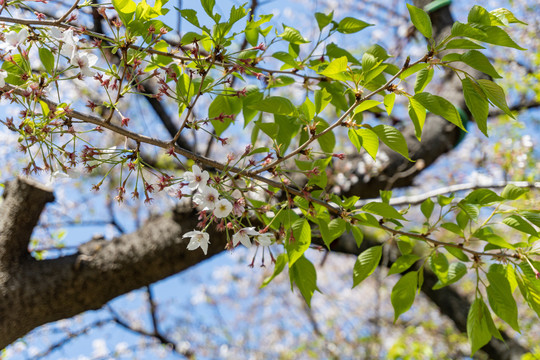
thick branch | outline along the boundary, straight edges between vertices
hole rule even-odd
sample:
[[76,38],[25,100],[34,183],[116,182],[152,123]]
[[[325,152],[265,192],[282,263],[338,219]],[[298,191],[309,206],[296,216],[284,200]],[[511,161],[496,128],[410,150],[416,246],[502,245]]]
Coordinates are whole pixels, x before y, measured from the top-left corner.
[[[51,260],[37,261],[28,255],[21,263],[18,270],[0,278],[0,348],[3,348],[36,327],[49,322],[71,317],[84,311],[98,309],[115,297],[150,284],[186,269],[222,251],[225,243],[223,235],[210,230],[212,242],[209,247],[207,257],[200,251],[186,251],[187,241],[181,235],[195,228],[198,220],[192,209],[185,209],[180,215],[173,218],[164,216],[150,220],[136,232],[116,238],[111,241],[93,240],[81,246],[77,254]],[[26,223],[30,232],[35,223]],[[2,212],[7,211],[3,205]],[[19,204],[28,204],[23,201]]]
[[54,197],[51,191],[27,179],[18,178],[6,184],[4,195],[3,193],[4,201],[0,210],[0,282],[4,273],[13,271],[25,257],[28,257],[28,246],[32,232],[38,221],[41,213],[47,203],[53,201]]

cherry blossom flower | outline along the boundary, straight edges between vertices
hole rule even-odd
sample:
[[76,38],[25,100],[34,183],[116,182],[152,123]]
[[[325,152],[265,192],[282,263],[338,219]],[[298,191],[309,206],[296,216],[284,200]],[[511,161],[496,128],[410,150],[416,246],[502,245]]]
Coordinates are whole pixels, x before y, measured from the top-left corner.
[[0,48],[4,49],[7,52],[16,49],[18,45],[24,42],[28,37],[28,31],[24,28],[18,32],[14,31],[15,30],[8,32],[5,36],[5,42],[1,44],[0,43]]
[[71,64],[80,68],[80,71],[83,76],[94,76],[94,71],[90,68],[97,63],[98,57],[94,54],[87,52],[82,52],[78,53],[74,52],[71,58],[70,62]]
[[226,217],[231,213],[233,206],[228,200],[224,199],[220,199],[216,204],[214,211],[214,215],[218,218],[222,218]]
[[56,39],[61,42],[61,47],[60,51],[61,55],[65,56],[69,58],[73,57],[77,49],[77,44],[79,40],[79,37],[73,35],[73,29],[69,29],[61,33],[56,27],[50,30],[51,35]]
[[183,238],[190,237],[190,240],[187,246],[188,251],[189,250],[194,250],[200,247],[205,255],[207,254],[209,242],[209,234],[205,232],[201,231],[194,230],[187,233],[183,235]]
[[7,78],[8,74],[5,70],[0,70],[0,88],[4,87],[5,85],[5,79]]
[[233,235],[233,244],[234,246],[238,245],[239,241],[241,243],[248,248],[250,248],[252,244],[251,245],[251,241],[249,237],[250,236],[260,235],[255,229],[254,227],[247,227],[249,228],[244,228],[239,230],[236,234]]
[[268,233],[263,233],[265,234],[260,234],[256,236],[255,237],[255,241],[261,246],[269,246],[273,243],[274,239],[274,237],[272,234]]
[[200,167],[194,164],[191,172],[187,170],[184,174],[184,177],[189,183],[188,187],[193,190],[198,188],[202,191],[207,185],[206,185],[209,178],[209,175],[207,171],[201,171]]
[[200,193],[196,194],[193,198],[197,205],[203,208],[201,209],[206,211],[210,210],[210,211],[215,209],[219,199],[219,194],[217,190],[211,187],[207,186],[202,189]]

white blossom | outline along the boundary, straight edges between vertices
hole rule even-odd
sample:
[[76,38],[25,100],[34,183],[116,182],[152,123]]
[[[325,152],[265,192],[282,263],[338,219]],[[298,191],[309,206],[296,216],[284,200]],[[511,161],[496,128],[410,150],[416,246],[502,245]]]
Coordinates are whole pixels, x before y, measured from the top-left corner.
[[200,247],[205,255],[207,254],[208,247],[209,241],[209,234],[205,232],[195,230],[187,233],[183,235],[183,238],[190,237],[190,240],[187,246],[188,251],[189,250],[194,250]]
[[1,44],[0,43],[0,48],[4,49],[7,52],[16,49],[18,45],[24,42],[28,37],[28,31],[24,28],[18,32],[14,31],[15,30],[8,32],[5,36],[5,42]]
[[263,233],[265,234],[260,234],[256,236],[255,237],[255,241],[261,246],[269,246],[273,243],[274,239],[274,237],[272,234],[268,233]]
[[250,248],[252,244],[250,239],[249,236],[259,235],[259,234],[255,229],[254,227],[247,227],[249,228],[244,228],[239,230],[236,234],[233,235],[233,245],[235,246],[239,244],[237,243],[241,243],[248,248]]
[[208,186],[203,188],[200,193],[197,193],[193,198],[196,204],[206,211],[210,210],[210,211],[215,209],[219,198],[219,194],[217,190],[213,188]]
[[80,71],[83,76],[94,76],[94,71],[90,68],[97,63],[98,58],[96,55],[89,52],[78,52],[74,51],[70,61],[71,64],[80,68]]
[[220,199],[215,205],[214,214],[217,218],[224,218],[228,216],[231,212],[233,207],[229,200],[224,199]]
[[188,187],[193,190],[198,188],[202,191],[207,185],[206,185],[209,178],[209,173],[206,171],[201,171],[200,167],[193,164],[192,171],[188,171],[184,173],[184,178],[189,182]]
[[5,85],[5,79],[7,78],[8,74],[5,70],[0,70],[0,88],[4,87]]

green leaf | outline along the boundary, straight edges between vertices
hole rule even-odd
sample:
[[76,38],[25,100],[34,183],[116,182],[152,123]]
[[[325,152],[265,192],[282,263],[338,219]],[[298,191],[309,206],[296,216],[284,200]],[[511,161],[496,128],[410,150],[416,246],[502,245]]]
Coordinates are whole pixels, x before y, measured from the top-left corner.
[[520,216],[521,215],[530,222],[535,225],[539,227],[540,227],[540,213],[537,211],[524,211],[520,212]]
[[487,38],[487,34],[485,32],[470,25],[458,22],[454,22],[451,31],[451,35],[454,37],[468,37],[476,40],[483,41]]
[[518,215],[510,215],[503,220],[503,223],[519,231],[538,237],[538,233],[530,223],[529,223],[520,216]]
[[466,39],[453,39],[448,42],[444,48],[444,49],[448,50],[453,49],[484,49],[486,48],[470,40]]
[[331,221],[327,225],[325,219],[319,219],[318,223],[321,233],[323,240],[328,249],[330,249],[330,245],[333,241],[341,236],[345,232],[346,226],[346,222],[340,218],[336,218]]
[[198,28],[200,28],[200,25],[198,21],[197,13],[195,10],[189,9],[184,9],[180,10],[181,17],[183,18]]
[[489,26],[477,25],[475,24],[474,26],[482,30],[486,34],[486,38],[481,41],[496,45],[506,47],[514,48],[520,50],[528,50],[521,47],[513,41],[509,35],[502,29],[496,26]]
[[327,15],[319,12],[316,12],[314,15],[316,19],[319,29],[319,30],[323,30],[326,26],[330,24],[333,18],[333,10],[331,13]]
[[409,99],[408,112],[415,129],[415,134],[416,138],[420,141],[421,139],[421,135],[423,131],[423,127],[425,123],[426,115],[426,110],[424,106],[419,102],[412,97],[408,97],[408,101]]
[[516,268],[515,279],[516,279],[520,289],[520,291],[528,304],[530,308],[536,312],[537,316],[540,316],[540,287],[539,280],[537,279],[534,271],[529,264],[525,261],[518,266],[522,269],[523,274],[518,273]]
[[339,47],[334,43],[330,43],[326,48],[326,55],[331,59],[339,58],[345,56],[349,62],[356,65],[360,65],[360,63],[351,53],[346,50]]
[[273,274],[265,279],[262,284],[261,287],[262,288],[266,287],[272,280],[284,270],[286,263],[287,265],[288,258],[286,253],[283,253],[278,256],[276,260]]
[[416,80],[414,87],[414,91],[415,93],[422,92],[432,79],[434,72],[433,68],[424,68],[418,72]]
[[444,282],[440,280],[432,287],[435,290],[442,288],[458,281],[467,273],[467,268],[462,262],[456,262],[458,263],[453,263],[449,266],[446,280]]
[[317,279],[316,271],[314,266],[309,260],[302,256],[291,266],[289,272],[292,286],[293,281],[300,291],[302,295],[306,301],[307,305],[310,306],[311,299],[315,291],[318,290],[316,283]]
[[283,97],[277,96],[272,96],[265,98],[256,103],[250,104],[248,107],[252,109],[269,113],[284,115],[291,115],[296,112],[296,108],[289,99]]
[[406,220],[397,210],[390,205],[385,203],[375,202],[370,202],[362,207],[361,210],[369,213],[381,216],[385,218],[391,219]]
[[514,297],[513,299],[510,283],[502,272],[498,271],[498,267],[491,265],[487,274],[487,278],[489,281],[489,285],[486,289],[489,303],[495,314],[511,326],[515,331],[519,332],[518,317],[518,310]]
[[51,52],[51,51],[46,48],[41,47],[43,48],[39,48],[39,56],[42,63],[44,67],[49,74],[53,74],[54,70],[55,60],[54,56]]
[[342,73],[348,70],[348,62],[346,56],[342,56],[342,57],[332,60],[326,68],[318,74],[334,79],[339,80],[345,80],[349,79]]
[[351,128],[348,132],[348,135],[351,142],[358,150],[360,152],[363,147],[374,160],[378,151],[379,144],[379,140],[376,134],[372,131],[366,128],[361,128],[356,130]]
[[414,263],[420,259],[420,257],[414,254],[407,254],[398,258],[392,265],[388,273],[388,275],[399,273],[401,273],[406,270],[410,268]]
[[489,189],[476,189],[466,196],[464,200],[469,203],[474,204],[485,205],[501,201],[504,199],[496,194],[496,193]]
[[427,63],[419,63],[409,67],[405,70],[399,75],[399,78],[403,80],[417,72],[429,66],[428,65]]
[[519,198],[522,195],[528,192],[530,190],[526,188],[519,187],[513,184],[507,184],[503,190],[501,194],[501,195],[504,199],[511,200],[515,200]]
[[391,115],[395,100],[396,96],[396,94],[392,92],[384,96],[384,105],[387,112],[389,116]]
[[315,113],[318,114],[322,112],[330,102],[332,100],[332,96],[325,88],[321,88],[321,89],[315,92]]
[[483,90],[486,95],[493,105],[504,111],[509,117],[515,118],[508,107],[504,91],[500,86],[489,80],[485,79],[478,79],[477,81],[480,86]]
[[486,25],[490,26],[491,24],[490,14],[483,7],[476,5],[474,6],[473,6],[469,12],[468,17],[468,23],[474,23]]
[[404,313],[410,309],[414,301],[416,293],[417,288],[418,274],[415,270],[407,273],[400,278],[394,286],[391,293],[391,302],[394,309],[395,316],[394,317],[394,323],[396,322],[400,315]]
[[508,10],[503,8],[501,8],[490,11],[490,14],[494,15],[504,23],[518,23],[524,25],[528,25],[528,24],[516,18],[512,12]]
[[380,261],[382,254],[382,246],[373,246],[360,254],[357,259],[354,266],[353,273],[353,288],[359,284],[374,272]]
[[[488,343],[491,339],[491,334],[489,322],[493,322],[490,315],[487,319],[485,308],[487,308],[482,298],[476,298],[469,311],[467,319],[467,333],[471,346],[471,355]],[[489,309],[488,314],[489,316]]]
[[343,19],[338,23],[337,31],[341,33],[348,34],[355,33],[360,31],[365,28],[373,25],[362,21],[352,17],[347,17]]
[[489,104],[485,95],[481,88],[470,80],[467,76],[462,81],[462,85],[464,93],[465,101],[468,108],[471,112],[478,127],[482,132],[486,136],[488,136],[487,131],[487,121],[489,110]]
[[120,18],[125,25],[129,24],[133,18],[133,14],[136,12],[137,4],[132,0],[112,0],[112,3]]
[[445,246],[445,248],[448,252],[459,260],[466,262],[469,262],[470,260],[467,256],[461,249],[449,246]]
[[292,44],[298,45],[301,44],[307,43],[311,42],[309,41],[302,36],[299,31],[294,28],[284,25],[284,32],[278,35],[278,37],[280,37]]
[[23,60],[21,54],[15,54],[11,56],[16,63],[16,65],[10,61],[4,61],[2,64],[2,69],[6,71],[8,75],[5,79],[6,83],[14,85],[23,85],[26,81],[21,76],[26,72],[20,67],[23,67]]
[[412,161],[409,157],[408,147],[405,139],[401,132],[391,126],[382,124],[376,126],[372,128],[372,131],[376,133],[380,140],[386,145],[393,150],[397,152],[409,160]]
[[434,209],[434,202],[430,199],[432,198],[427,198],[427,199],[423,201],[420,208],[421,208],[421,211],[426,218],[428,221]]
[[[210,105],[208,111],[208,115],[210,119],[216,118],[225,115],[234,115],[238,114],[241,110],[242,106],[242,100],[236,97],[218,95]],[[233,120],[228,118],[221,120],[211,120],[213,126],[216,132],[216,135],[219,136],[229,127]]]
[[215,0],[201,0],[201,4],[206,13],[210,16],[209,17],[215,20],[214,17],[213,9],[215,5]]
[[432,24],[429,15],[423,10],[419,8],[409,4],[407,6],[412,22],[417,29],[427,38],[432,38]]
[[302,218],[295,221],[292,225],[292,229],[294,237],[294,240],[289,237],[286,247],[287,252],[289,260],[289,267],[293,266],[293,265],[299,258],[303,256],[304,252],[308,249],[311,243],[311,229],[309,224],[307,220]]
[[432,270],[437,276],[442,283],[446,283],[448,276],[449,264],[447,259],[445,255],[441,252],[437,252],[430,256],[429,260],[429,264]]
[[373,100],[365,100],[359,104],[354,110],[354,114],[356,114],[365,111],[378,105],[381,104],[379,101]]
[[[322,150],[327,153],[332,153],[334,149],[336,143],[335,134],[331,131],[316,139],[318,142]],[[316,119],[317,123],[316,128],[316,132],[319,133],[323,131],[330,126],[328,123],[322,119],[317,117]]]
[[286,52],[282,51],[279,51],[274,53],[273,52],[272,57],[273,57],[294,68],[299,69],[300,69],[300,67],[299,63],[295,60],[293,56]]
[[482,72],[494,78],[502,78],[497,72],[490,62],[488,58],[482,53],[476,50],[471,50],[461,55],[461,61],[473,68]]
[[351,226],[351,231],[358,247],[360,247],[363,241],[364,236],[362,231],[359,227],[355,226]]
[[514,246],[509,243],[500,236],[493,233],[489,227],[485,227],[478,229],[474,232],[472,236],[482,240],[484,240],[491,244],[501,248],[514,249]]
[[463,237],[463,231],[461,228],[461,227],[454,223],[446,222],[448,223],[445,223],[441,224],[441,227],[449,231],[462,237]]
[[431,112],[444,118],[461,129],[466,131],[462,123],[461,118],[457,110],[451,102],[439,96],[424,92],[413,95],[414,99],[421,103],[427,110]]
[[368,53],[364,53],[362,57],[362,70],[365,74],[366,73],[370,70],[377,65],[377,61],[375,57],[371,54]]

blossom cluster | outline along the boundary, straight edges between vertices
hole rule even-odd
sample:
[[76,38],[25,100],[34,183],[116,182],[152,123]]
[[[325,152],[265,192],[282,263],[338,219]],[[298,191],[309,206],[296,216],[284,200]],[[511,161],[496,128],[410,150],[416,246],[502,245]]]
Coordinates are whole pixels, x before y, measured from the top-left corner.
[[[194,191],[198,191],[192,198],[195,203],[202,211],[211,211],[214,217],[219,219],[223,219],[227,217],[232,213],[237,216],[241,216],[245,210],[238,200],[233,205],[228,199],[220,198],[218,190],[207,184],[210,178],[208,171],[203,171],[198,165],[193,165],[192,170],[185,172],[184,177],[188,182],[188,187]],[[250,237],[255,237],[255,241],[261,246],[268,246],[272,244],[274,239],[272,234],[265,233],[261,234],[252,227],[246,227],[238,230],[232,237],[233,246],[237,246],[240,242],[249,249],[252,245]],[[190,238],[187,248],[189,250],[194,250],[200,247],[206,256],[210,238],[208,233],[204,231],[194,230],[183,235],[184,238]]]

